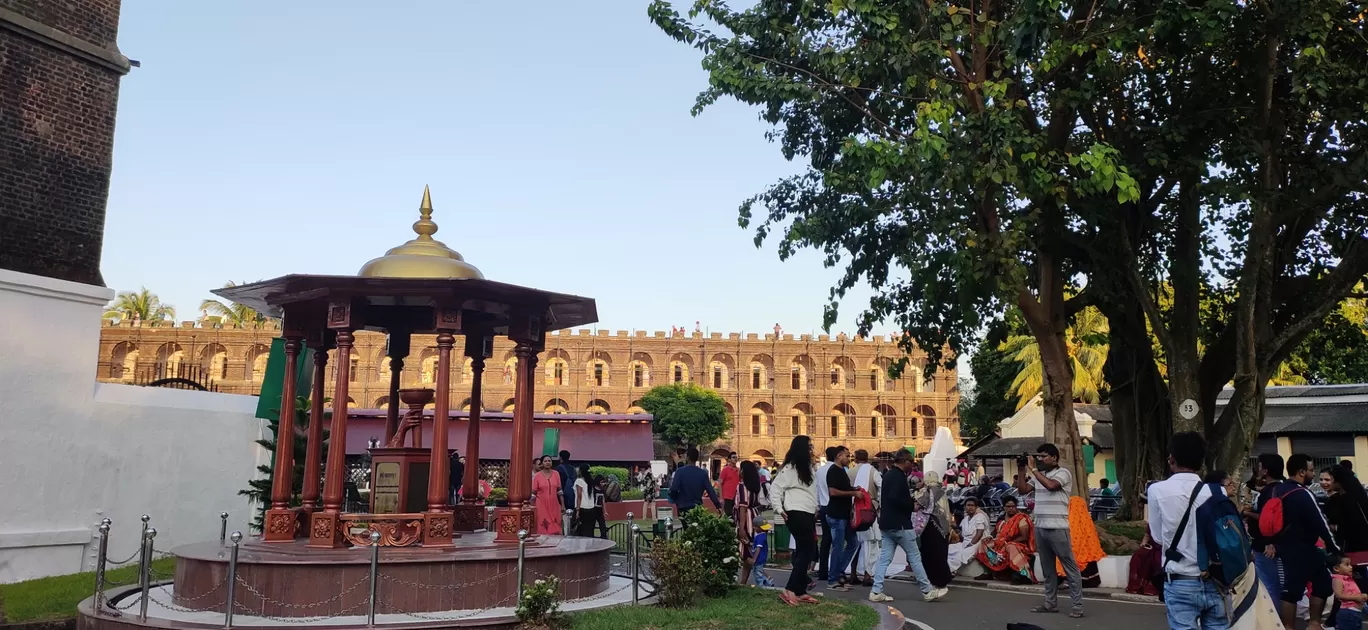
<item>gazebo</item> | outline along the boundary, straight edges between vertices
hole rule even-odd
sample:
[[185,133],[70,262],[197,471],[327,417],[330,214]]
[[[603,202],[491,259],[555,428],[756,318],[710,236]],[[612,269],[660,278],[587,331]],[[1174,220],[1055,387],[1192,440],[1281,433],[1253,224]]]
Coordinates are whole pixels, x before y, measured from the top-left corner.
[[[452,354],[458,334],[464,337],[464,354],[472,360],[471,414],[465,454],[472,461],[479,461],[479,411],[481,407],[481,376],[496,335],[514,340],[517,362],[511,470],[531,471],[536,363],[547,332],[597,322],[595,300],[491,281],[456,252],[432,237],[436,232],[429,192],[425,187],[418,220],[413,226],[417,237],[364,264],[357,276],[292,275],[212,291],[217,295],[282,320],[286,366],[281,397],[283,408],[295,399],[295,376],[302,347],[314,349],[311,409],[300,507],[292,507],[293,440],[296,433],[293,414],[281,413],[271,496],[263,533],[264,542],[287,543],[306,536],[310,548],[336,548],[365,543],[370,531],[378,531],[389,546],[453,547],[457,532],[484,528],[484,507],[470,502],[478,498],[476,474],[465,476],[462,495],[467,503],[450,506],[447,426],[451,410]],[[353,333],[362,329],[387,333],[391,373],[384,444],[390,446],[400,429],[400,376],[413,334],[436,334],[437,354],[432,440],[427,464],[426,509],[418,513],[344,514],[345,448],[330,448],[321,494],[319,487],[328,351],[336,349],[333,401],[348,401]],[[495,509],[495,542],[516,542],[518,530],[536,531],[529,475],[510,475],[507,506]],[[347,413],[332,413],[330,443],[346,445]]]

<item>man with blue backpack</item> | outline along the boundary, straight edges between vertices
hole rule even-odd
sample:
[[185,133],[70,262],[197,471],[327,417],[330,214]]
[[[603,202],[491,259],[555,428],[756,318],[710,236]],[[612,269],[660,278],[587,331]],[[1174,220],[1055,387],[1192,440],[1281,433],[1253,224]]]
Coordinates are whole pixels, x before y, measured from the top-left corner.
[[1219,483],[1205,484],[1197,474],[1203,463],[1206,445],[1202,436],[1194,432],[1175,433],[1170,442],[1168,461],[1172,474],[1168,479],[1151,485],[1148,491],[1149,512],[1148,523],[1153,537],[1163,548],[1162,574],[1156,582],[1166,606],[1170,628],[1174,630],[1225,630],[1230,627],[1232,609],[1229,594],[1231,586],[1249,569],[1252,559],[1248,537],[1239,511]]

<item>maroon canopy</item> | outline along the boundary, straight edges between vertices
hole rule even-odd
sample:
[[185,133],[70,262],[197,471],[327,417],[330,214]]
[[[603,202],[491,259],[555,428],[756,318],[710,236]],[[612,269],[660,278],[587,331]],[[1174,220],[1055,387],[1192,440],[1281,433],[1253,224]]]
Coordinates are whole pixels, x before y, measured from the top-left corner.
[[[646,414],[536,414],[532,428],[533,434],[534,456],[540,456],[546,429],[560,429],[559,447],[572,453],[574,460],[597,462],[647,462],[653,459],[651,416]],[[481,412],[480,435],[480,458],[486,460],[510,460],[513,426],[511,412]],[[349,415],[347,437],[347,454],[364,455],[371,439],[384,440],[385,411],[376,409],[351,409]],[[452,412],[449,424],[449,443],[463,450],[469,424],[467,412]],[[425,447],[432,445],[431,411],[423,428],[423,443]]]

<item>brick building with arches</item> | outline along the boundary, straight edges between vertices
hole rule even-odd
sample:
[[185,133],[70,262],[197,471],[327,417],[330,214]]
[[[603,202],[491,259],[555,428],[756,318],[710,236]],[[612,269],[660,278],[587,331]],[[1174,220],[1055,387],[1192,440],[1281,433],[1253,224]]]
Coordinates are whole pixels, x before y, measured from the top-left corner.
[[[811,435],[819,451],[838,443],[873,453],[909,446],[924,454],[940,425],[959,435],[957,374],[941,368],[923,379],[925,356],[917,351],[900,378],[890,378],[888,368],[903,354],[892,341],[878,335],[868,339],[821,335],[632,332],[583,329],[548,335],[540,361],[536,395],[539,413],[644,414],[637,402],[653,385],[691,381],[721,394],[734,421],[731,433],[704,450],[704,455],[718,461],[731,452],[768,464],[783,456],[793,435]],[[251,394],[259,392],[272,339],[280,333],[272,322],[258,328],[204,327],[188,321],[178,325],[106,321],[101,336],[99,379],[114,382],[143,382],[184,372],[186,366],[221,392]],[[370,409],[387,406],[390,359],[385,356],[385,337],[379,333],[358,332],[352,362],[349,407]],[[511,412],[515,359],[511,341],[499,338],[484,375],[485,409]],[[401,378],[404,387],[424,386],[436,380],[435,339],[416,335]],[[468,410],[471,372],[468,359],[453,380],[454,409]]]

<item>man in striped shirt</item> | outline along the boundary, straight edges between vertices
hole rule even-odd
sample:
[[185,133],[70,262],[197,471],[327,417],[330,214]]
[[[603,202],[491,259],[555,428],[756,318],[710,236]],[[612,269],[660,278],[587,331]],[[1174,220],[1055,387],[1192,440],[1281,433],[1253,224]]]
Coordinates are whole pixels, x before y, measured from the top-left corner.
[[1031,612],[1046,613],[1058,612],[1058,577],[1055,568],[1056,558],[1064,570],[1072,604],[1070,617],[1082,618],[1082,589],[1080,572],[1072,553],[1069,523],[1069,505],[1073,483],[1071,473],[1059,465],[1059,450],[1054,444],[1046,443],[1039,446],[1034,457],[1027,457],[1028,474],[1019,479],[1018,491],[1023,494],[1034,492],[1035,497],[1033,517],[1036,530],[1036,545],[1044,578],[1045,604],[1033,608]]

